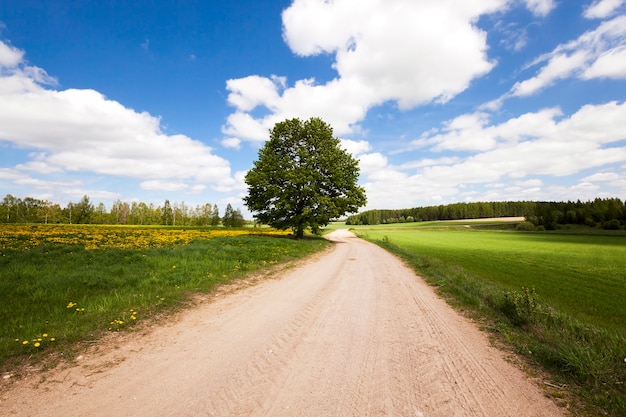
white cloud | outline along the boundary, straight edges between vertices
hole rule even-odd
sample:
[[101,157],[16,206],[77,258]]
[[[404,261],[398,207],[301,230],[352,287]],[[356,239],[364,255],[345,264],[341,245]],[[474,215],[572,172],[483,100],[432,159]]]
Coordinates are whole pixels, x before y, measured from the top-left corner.
[[360,169],[362,174],[369,175],[375,175],[383,169],[387,167],[388,162],[387,157],[379,153],[368,153],[370,154],[365,154],[358,157]]
[[613,78],[626,78],[626,64],[624,64],[626,41],[626,14],[600,24],[596,29],[585,32],[576,40],[560,45],[551,52],[540,57],[532,63],[532,65],[545,64],[539,70],[535,76],[515,84],[510,92],[512,96],[527,96],[535,93],[553,84],[558,80],[571,77],[576,77],[584,79],[608,77]]
[[92,90],[69,89],[59,91],[46,88],[41,84],[48,84],[53,80],[43,70],[25,65],[23,61],[23,53],[0,42],[0,108],[0,141],[12,143],[15,147],[35,150],[29,156],[31,160],[20,165],[18,169],[41,173],[76,171],[156,181],[188,181],[217,184],[230,181],[230,162],[213,154],[211,149],[202,143],[183,135],[168,135],[161,130],[160,119],[145,112],[137,112]]
[[273,76],[270,78],[261,77],[256,75],[252,75],[244,78],[227,80],[226,89],[230,91],[227,101],[231,105],[244,112],[250,111],[258,106],[262,105],[272,110],[277,108],[280,98],[279,93],[280,89],[284,88],[286,81],[284,77]]
[[554,130],[554,118],[560,115],[561,111],[557,108],[542,110],[536,113],[525,114],[518,117],[510,119],[502,124],[489,126],[489,115],[483,112],[461,115],[445,123],[442,129],[429,133],[414,141],[412,146],[419,147],[428,147],[435,152],[447,150],[458,151],[487,151],[507,143],[516,143],[526,138],[532,138],[542,136]]
[[583,14],[586,18],[592,19],[596,18],[601,19],[611,16],[622,5],[626,4],[626,0],[595,0],[590,6],[586,8]]
[[556,6],[555,0],[524,0],[525,5],[531,12],[537,16],[544,17],[548,15]]
[[0,67],[13,68],[23,61],[24,52],[16,48],[6,44],[0,41]]
[[[308,56],[326,53],[334,56],[333,69],[337,70],[337,77],[322,84],[313,79],[298,80],[289,87],[285,78],[274,76],[267,78],[256,75],[227,81],[226,87],[229,92],[228,102],[236,109],[228,118],[222,133],[245,140],[258,141],[267,140],[267,132],[276,122],[293,117],[307,118],[316,115],[331,124],[338,135],[355,133],[370,108],[389,101],[395,102],[401,110],[434,101],[445,102],[466,89],[472,80],[489,72],[495,64],[487,58],[486,34],[475,25],[479,16],[507,8],[507,0],[491,0],[479,2],[460,2],[453,0],[424,1],[398,0],[391,3],[381,0],[364,2],[355,0],[337,0],[333,2],[318,0],[295,0],[282,14],[284,40],[296,55]],[[263,116],[253,115],[253,111],[260,108],[270,113]],[[543,2],[531,2],[538,11]]]
[[188,189],[189,185],[185,183],[181,182],[176,182],[156,180],[150,180],[148,181],[144,181],[140,183],[140,187],[145,190],[170,191],[178,191]]
[[362,154],[371,150],[371,146],[370,143],[364,140],[358,141],[347,139],[340,139],[341,145],[346,150],[350,153],[355,156]]
[[626,44],[624,46],[612,49],[604,53],[582,73],[581,78],[585,79],[600,78],[605,78],[622,79],[626,78]]
[[[562,187],[552,184],[562,177],[572,176],[591,169],[602,169],[626,163],[626,102],[609,102],[601,105],[585,105],[572,115],[564,116],[558,108],[546,109],[507,120],[499,124],[492,124],[484,114],[462,115],[444,124],[440,131],[432,132],[416,141],[421,147],[430,146],[431,151],[447,152],[439,159],[421,159],[406,162],[398,166],[391,165],[385,156],[377,153],[360,156],[364,184],[368,194],[368,208],[409,207],[442,201],[460,201],[463,197],[473,200],[535,200],[597,197],[598,184],[603,182],[621,192],[626,192],[626,175],[613,173],[592,175],[577,182],[575,186]],[[482,148],[479,144],[490,144]]]
[[518,96],[526,96],[531,95],[551,85],[556,81],[569,77],[583,66],[587,60],[587,54],[582,51],[570,55],[560,54],[551,58],[535,77],[517,83],[512,87],[513,95]]
[[222,145],[227,148],[237,149],[237,150],[241,148],[241,140],[237,138],[224,138],[221,142]]
[[582,181],[589,182],[602,182],[613,181],[621,179],[620,175],[614,172],[600,172],[593,174],[582,179]]

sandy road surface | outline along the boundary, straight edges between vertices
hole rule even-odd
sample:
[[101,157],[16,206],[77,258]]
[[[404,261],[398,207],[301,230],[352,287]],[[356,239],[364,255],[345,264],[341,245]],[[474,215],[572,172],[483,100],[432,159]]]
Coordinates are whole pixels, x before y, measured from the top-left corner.
[[0,416],[299,416],[560,416],[562,412],[521,372],[503,358],[503,354],[489,345],[486,336],[440,301],[424,283],[387,252],[342,230],[330,235],[338,243],[332,251],[284,274],[279,280],[267,280],[188,311],[176,323],[163,325],[144,335],[128,335],[129,340],[111,351],[88,354],[74,367],[58,369],[45,375],[45,383],[36,375],[5,386],[0,396]]

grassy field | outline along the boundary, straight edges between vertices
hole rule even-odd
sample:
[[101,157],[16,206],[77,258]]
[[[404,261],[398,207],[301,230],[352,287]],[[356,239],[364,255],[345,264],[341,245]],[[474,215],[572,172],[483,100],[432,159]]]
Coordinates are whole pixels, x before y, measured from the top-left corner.
[[308,239],[297,241],[285,237],[285,233],[267,229],[232,229],[99,226],[0,226],[0,371],[9,371],[28,358],[35,360],[54,350],[70,355],[76,343],[96,340],[103,331],[129,331],[135,323],[170,312],[187,303],[193,294],[208,292],[217,286],[243,276],[248,273],[301,257],[325,247],[328,243],[322,239]]
[[387,230],[367,230],[367,237],[379,241],[385,238],[399,246],[429,257],[436,258],[461,266],[466,270],[490,282],[498,284],[512,290],[533,287],[542,300],[560,311],[566,312],[574,317],[608,329],[626,332],[626,238],[613,236],[569,235],[542,233],[525,233],[448,229],[423,229],[417,230],[395,229],[391,232]]
[[584,233],[514,232],[503,225],[490,224],[491,229],[475,223],[438,223],[429,224],[361,226],[353,228],[358,235],[372,241],[401,256],[452,303],[491,323],[490,329],[530,361],[548,370],[582,400],[582,412],[591,415],[626,415],[626,236]]

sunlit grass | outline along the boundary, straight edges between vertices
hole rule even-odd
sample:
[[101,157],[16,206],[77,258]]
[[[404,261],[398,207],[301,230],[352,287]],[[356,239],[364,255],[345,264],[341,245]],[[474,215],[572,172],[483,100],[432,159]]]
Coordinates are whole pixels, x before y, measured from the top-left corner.
[[185,305],[194,294],[209,292],[217,286],[255,271],[307,255],[326,246],[324,239],[308,239],[297,241],[284,237],[285,233],[269,229],[191,229],[73,226],[1,226],[0,244],[0,370],[9,370],[17,361],[29,357],[36,359],[39,352],[54,349],[68,349],[77,342],[98,337],[101,332],[129,330],[136,323]]

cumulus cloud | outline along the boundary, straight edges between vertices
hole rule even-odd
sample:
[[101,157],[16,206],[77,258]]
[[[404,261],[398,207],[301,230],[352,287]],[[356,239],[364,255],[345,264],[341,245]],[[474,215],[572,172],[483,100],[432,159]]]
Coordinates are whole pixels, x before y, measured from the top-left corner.
[[622,79],[626,78],[626,67],[624,63],[626,43],[626,14],[601,23],[596,29],[583,33],[579,38],[564,44],[560,45],[551,52],[540,57],[533,62],[531,66],[542,65],[535,76],[515,84],[510,92],[512,96],[526,96],[534,94],[562,79],[572,77],[577,77],[582,79],[599,78],[609,78]]
[[11,143],[18,148],[33,149],[28,162],[19,165],[18,170],[41,173],[64,172],[83,172],[124,177],[144,180],[143,186],[147,189],[172,189],[173,184],[184,183],[186,187],[196,187],[200,182],[221,186],[231,180],[229,162],[213,154],[211,148],[184,135],[169,135],[162,131],[159,117],[127,108],[118,102],[108,99],[97,91],[85,89],[54,90],[45,87],[54,81],[45,71],[25,64],[23,52],[0,41],[0,141]]
[[221,143],[225,148],[240,149],[241,147],[241,140],[237,138],[224,138],[221,142]]
[[[287,118],[319,116],[331,124],[339,135],[357,132],[369,109],[386,102],[395,102],[400,109],[408,109],[431,101],[445,102],[466,89],[472,80],[489,72],[495,64],[487,56],[486,33],[474,25],[480,16],[502,10],[508,6],[507,0],[493,0],[478,2],[460,2],[453,0],[424,1],[398,0],[391,4],[382,0],[363,2],[355,0],[339,0],[332,2],[317,0],[295,0],[282,14],[284,40],[296,55],[305,56],[328,54],[334,57],[333,69],[337,72],[337,77],[327,82],[319,82],[313,78],[300,80],[290,85],[284,77],[272,76],[268,78],[256,75],[227,81],[226,87],[229,92],[228,103],[235,108],[222,129],[229,136],[251,141],[267,140],[267,132],[277,122]],[[549,9],[550,1],[528,0],[528,7],[540,14]]]
[[371,146],[369,142],[363,140],[359,141],[352,140],[348,139],[341,139],[341,146],[345,149],[350,153],[355,156],[362,154],[371,150]]
[[[598,105],[584,105],[575,113],[566,117],[558,107],[527,113],[494,125],[485,113],[462,115],[443,124],[441,128],[418,138],[414,145],[432,152],[441,152],[442,158],[420,159],[393,166],[384,155],[372,153],[360,157],[369,207],[388,207],[392,200],[395,207],[412,207],[417,199],[437,204],[449,197],[457,201],[464,196],[470,200],[510,199],[583,198],[594,198],[601,183],[622,191],[626,190],[626,175],[609,167],[626,164],[626,102],[611,102]],[[601,169],[600,173],[588,176],[568,187],[549,185],[547,180],[576,175],[590,169]],[[481,193],[476,193],[474,186],[482,188]],[[485,191],[482,187],[489,185]]]

